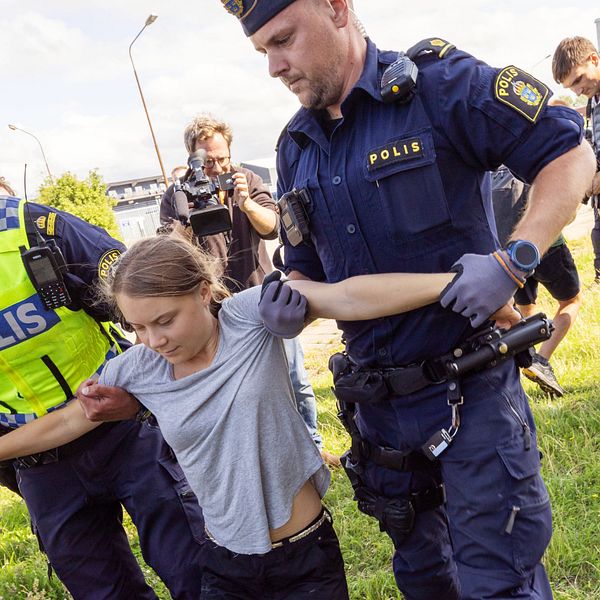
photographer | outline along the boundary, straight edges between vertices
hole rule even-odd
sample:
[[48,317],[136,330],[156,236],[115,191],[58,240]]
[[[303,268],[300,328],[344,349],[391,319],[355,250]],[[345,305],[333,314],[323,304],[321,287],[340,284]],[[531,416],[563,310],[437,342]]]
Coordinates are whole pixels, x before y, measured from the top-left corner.
[[[216,188],[215,199],[229,210],[231,221],[231,232],[201,237],[199,241],[202,248],[221,260],[225,283],[232,293],[261,283],[265,273],[259,262],[259,246],[262,239],[276,239],[279,222],[273,198],[260,177],[251,171],[231,164],[230,147],[233,138],[230,126],[207,115],[198,115],[186,128],[184,135],[185,146],[190,155],[200,150],[205,152],[204,173],[211,182],[218,182],[218,176],[231,172],[232,189],[226,190]],[[171,221],[180,219],[175,201],[175,184],[167,189],[161,201],[160,223],[167,226]],[[187,180],[193,172],[190,168],[182,180]]]

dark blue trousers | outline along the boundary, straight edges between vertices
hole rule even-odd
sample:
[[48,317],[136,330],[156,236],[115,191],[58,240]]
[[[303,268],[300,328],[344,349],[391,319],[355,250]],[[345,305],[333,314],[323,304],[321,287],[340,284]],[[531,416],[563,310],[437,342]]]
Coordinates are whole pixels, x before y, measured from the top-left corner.
[[[443,454],[432,473],[400,473],[369,463],[363,477],[369,486],[388,497],[403,496],[443,480],[446,487],[447,501],[446,506],[417,514],[414,529],[406,540],[395,540],[394,572],[398,586],[408,600],[490,600],[511,599],[549,600],[553,596],[540,560],[551,538],[551,513],[548,494],[540,475],[540,456],[536,444],[535,427],[526,396],[520,384],[518,370],[512,362],[463,379],[464,404],[461,408],[461,427],[454,441]],[[447,404],[445,385],[436,385],[409,396],[396,397],[374,406],[358,406],[358,423],[362,434],[372,442],[402,450],[418,449],[438,430],[449,427],[451,414]]]
[[145,582],[143,574],[131,550],[122,523],[122,505],[127,511],[138,529],[143,558],[159,575],[175,599],[190,600],[200,598],[204,551],[204,525],[201,510],[169,448],[164,441],[158,428],[146,423],[124,422],[103,425],[77,440],[58,449],[58,461],[27,468],[17,467],[19,485],[28,507],[34,528],[38,533],[54,570],[76,600],[138,600],[155,599],[156,595]]
[[206,563],[202,589],[202,600],[349,600],[343,560],[340,550],[338,540],[332,525],[329,521],[325,521],[318,529],[299,540],[274,549],[265,554],[244,555],[234,553],[210,540],[207,542]]

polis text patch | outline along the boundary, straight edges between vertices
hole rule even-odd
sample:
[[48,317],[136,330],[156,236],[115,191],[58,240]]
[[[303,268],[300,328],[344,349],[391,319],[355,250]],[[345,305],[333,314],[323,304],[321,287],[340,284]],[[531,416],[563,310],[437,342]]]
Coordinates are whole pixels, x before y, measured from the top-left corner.
[[423,144],[420,137],[409,137],[411,138],[397,140],[375,149],[369,151],[367,155],[367,163],[368,171],[371,172],[388,165],[414,159],[423,156]]

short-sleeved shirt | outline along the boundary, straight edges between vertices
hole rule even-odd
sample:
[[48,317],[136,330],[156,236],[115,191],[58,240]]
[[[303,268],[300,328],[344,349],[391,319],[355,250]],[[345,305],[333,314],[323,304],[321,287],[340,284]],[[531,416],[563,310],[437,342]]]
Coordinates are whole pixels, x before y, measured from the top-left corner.
[[[201,246],[212,255],[220,259],[223,268],[224,284],[233,292],[262,283],[265,273],[261,265],[259,255],[259,247],[262,239],[273,239],[277,237],[277,226],[267,235],[259,234],[254,228],[248,218],[233,201],[232,194],[228,193],[224,201],[229,210],[232,221],[232,229],[230,235],[222,234],[203,237],[200,241]],[[247,179],[250,198],[261,206],[270,210],[276,214],[276,206],[272,195],[264,183],[261,177],[248,169],[241,167],[234,167],[231,171],[244,173]],[[178,219],[173,203],[173,187],[171,184],[161,199],[160,217],[161,223],[167,224]]]
[[137,345],[109,362],[100,378],[101,383],[123,387],[138,398],[156,417],[164,437],[173,450],[203,510],[207,528],[218,543],[232,551],[244,554],[263,554],[272,549],[268,530],[281,527],[291,518],[293,498],[309,478],[321,496],[327,491],[330,475],[296,408],[282,340],[271,335],[264,327],[258,311],[260,286],[239,293],[224,301],[218,315],[220,333],[217,352],[209,367],[178,380],[173,379],[172,367],[162,356],[142,345]]
[[[296,270],[314,280],[334,282],[359,274],[383,272],[445,272],[465,253],[488,254],[498,246],[494,231],[489,172],[505,163],[523,181],[531,182],[546,164],[580,143],[584,131],[581,117],[568,108],[546,106],[538,99],[541,109],[534,122],[495,96],[495,85],[503,73],[456,49],[441,60],[433,53],[417,60],[419,71],[415,95],[409,103],[383,103],[379,86],[384,69],[397,58],[397,53],[380,51],[368,40],[365,64],[361,77],[341,105],[342,117],[331,129],[323,126],[323,111],[300,109],[289,124],[280,142],[277,160],[279,195],[297,187],[309,190],[310,242],[294,247],[285,243],[285,264],[287,271]],[[359,364],[406,365],[442,354],[472,332],[468,319],[436,304],[398,316],[358,322],[340,322],[352,356]]]

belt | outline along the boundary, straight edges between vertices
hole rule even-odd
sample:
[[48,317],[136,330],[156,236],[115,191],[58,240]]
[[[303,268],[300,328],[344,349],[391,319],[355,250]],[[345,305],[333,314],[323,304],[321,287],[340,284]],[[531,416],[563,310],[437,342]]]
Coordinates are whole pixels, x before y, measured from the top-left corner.
[[274,549],[282,547],[287,544],[290,544],[299,541],[319,529],[326,521],[332,524],[332,519],[331,515],[327,509],[323,506],[322,510],[315,520],[305,528],[299,532],[291,536],[272,543],[272,548]]
[[[312,522],[299,532],[295,534],[272,543],[272,549],[282,548],[285,545],[294,543],[303,539],[319,529],[326,521],[332,524],[332,517],[327,508],[323,507],[322,510],[313,522]],[[220,545],[215,539],[207,528],[205,526],[205,532],[209,540],[218,545]]]
[[383,378],[389,390],[394,393],[400,395],[408,395],[421,390],[429,386],[444,383],[449,379],[442,366],[439,358],[431,359],[420,364],[382,369]]
[[54,463],[59,461],[59,453],[58,448],[54,448],[54,449],[35,454],[25,456],[16,458],[15,460],[19,468],[24,469],[46,464]]
[[[53,463],[59,460],[57,448],[40,453],[19,457],[13,460],[1,461],[0,465],[8,465],[16,462],[19,468],[29,468],[37,465]],[[0,425],[0,437],[14,431],[14,429]]]

